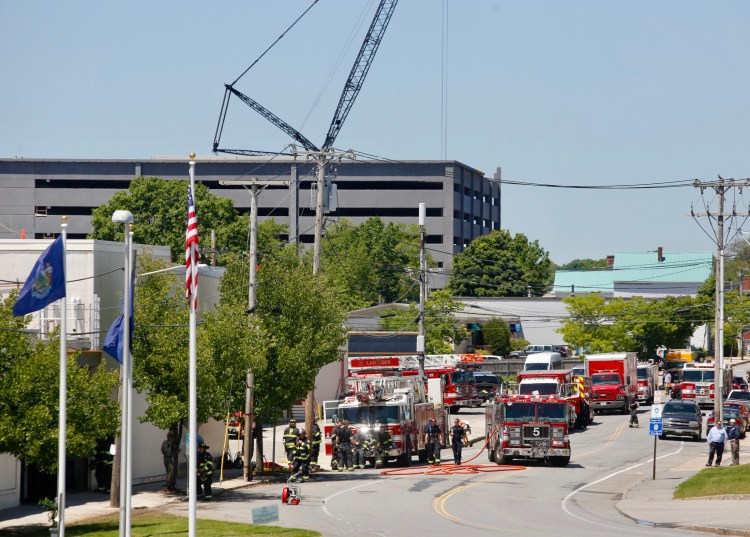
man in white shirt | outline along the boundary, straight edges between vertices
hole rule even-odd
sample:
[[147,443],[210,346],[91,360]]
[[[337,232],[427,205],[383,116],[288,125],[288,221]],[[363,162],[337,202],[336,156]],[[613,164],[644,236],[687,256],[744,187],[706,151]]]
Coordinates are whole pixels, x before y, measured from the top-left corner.
[[724,449],[725,442],[727,441],[727,434],[722,425],[722,421],[717,421],[714,427],[709,432],[707,435],[707,441],[709,444],[709,457],[706,466],[708,467],[712,466],[715,454],[716,456],[716,467],[720,466]]

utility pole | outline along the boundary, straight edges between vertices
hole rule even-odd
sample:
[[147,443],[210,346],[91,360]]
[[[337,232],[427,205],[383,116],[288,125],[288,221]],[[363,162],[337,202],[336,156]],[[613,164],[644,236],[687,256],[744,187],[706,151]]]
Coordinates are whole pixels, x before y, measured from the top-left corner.
[[[260,181],[257,177],[250,180],[238,181],[220,181],[220,185],[235,185],[242,186],[251,193],[251,203],[249,227],[250,236],[249,271],[248,314],[253,314],[256,310],[257,305],[256,296],[257,270],[257,249],[258,201],[259,193],[271,184],[289,185],[289,181]],[[248,370],[246,374],[246,385],[244,415],[243,455],[243,479],[246,483],[252,480],[253,434],[254,395],[255,387],[253,370]]]
[[424,370],[426,329],[425,322],[425,304],[427,292],[427,272],[425,248],[426,226],[425,227],[426,213],[426,203],[419,203],[420,250],[419,251],[420,267],[419,276],[420,290],[419,313],[419,318],[417,342],[417,352],[419,372],[420,377],[424,378],[425,374]]
[[[704,216],[716,223],[714,241],[717,247],[717,256],[715,298],[714,371],[715,386],[714,395],[714,414],[720,422],[723,418],[723,408],[724,386],[727,381],[724,377],[724,357],[723,353],[724,331],[724,254],[726,238],[725,231],[725,217],[734,218],[738,216],[748,216],[750,213],[739,213],[734,210],[728,213],[724,213],[725,196],[730,189],[750,186],[750,179],[738,180],[731,179],[725,180],[719,175],[717,182],[705,182],[695,181],[694,187],[701,189],[701,194],[707,189],[713,190],[718,198],[718,212],[712,212],[708,204],[705,204],[706,213],[695,213],[691,206],[691,215],[695,218],[699,216]],[[730,222],[729,231],[734,226]]]

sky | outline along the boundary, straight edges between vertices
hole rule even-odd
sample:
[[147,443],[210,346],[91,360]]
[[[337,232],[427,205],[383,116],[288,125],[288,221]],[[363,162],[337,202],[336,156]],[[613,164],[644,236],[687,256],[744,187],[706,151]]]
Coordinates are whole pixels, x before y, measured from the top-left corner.
[[[492,176],[501,167],[503,180],[548,184],[593,186],[748,177],[750,97],[750,3],[745,1],[665,0],[604,1],[600,0],[400,0],[361,92],[334,145],[396,160],[456,160]],[[210,155],[225,85],[234,81],[313,2],[298,0],[198,2],[194,0],[107,2],[88,0],[65,2],[0,0],[0,158],[140,159],[153,156]],[[691,204],[704,213],[703,201],[717,205],[712,194],[692,187],[642,190],[596,190],[545,188],[505,184],[502,188],[502,227],[539,243],[556,263],[633,251],[714,251],[714,244],[691,214]],[[375,0],[321,0],[234,86],[266,107],[321,146],[345,81],[376,7]],[[221,147],[280,151],[292,140],[235,98],[230,106]]]

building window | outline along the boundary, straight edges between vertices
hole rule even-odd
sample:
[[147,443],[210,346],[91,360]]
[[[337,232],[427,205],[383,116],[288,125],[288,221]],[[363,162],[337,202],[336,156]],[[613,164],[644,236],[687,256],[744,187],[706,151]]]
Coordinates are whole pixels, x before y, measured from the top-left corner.
[[426,238],[425,242],[428,244],[443,244],[443,236],[441,235],[427,235]]
[[468,213],[464,213],[464,221],[469,222],[471,222],[472,219],[470,214]]
[[464,187],[464,194],[467,196],[471,197],[471,189],[467,187]]
[[454,189],[453,187],[454,192],[459,193],[461,192],[461,185],[459,184],[454,184]]

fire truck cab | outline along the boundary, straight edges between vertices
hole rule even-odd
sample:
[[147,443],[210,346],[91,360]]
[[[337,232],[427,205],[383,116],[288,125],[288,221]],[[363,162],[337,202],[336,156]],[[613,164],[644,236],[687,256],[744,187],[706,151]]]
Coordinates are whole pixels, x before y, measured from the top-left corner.
[[[694,363],[686,364],[682,371],[682,378],[679,387],[680,397],[685,400],[690,399],[694,400],[701,406],[713,406],[715,394],[717,391],[715,380],[715,374],[714,363]],[[725,398],[728,393],[732,380],[733,370],[726,366],[722,373],[724,384],[723,389],[717,389]]]
[[488,439],[488,459],[499,464],[509,464],[515,459],[540,459],[554,466],[565,466],[570,462],[571,450],[569,436],[570,413],[574,411],[569,401],[554,395],[543,396],[537,395],[514,395],[500,398],[486,407],[486,428]]

